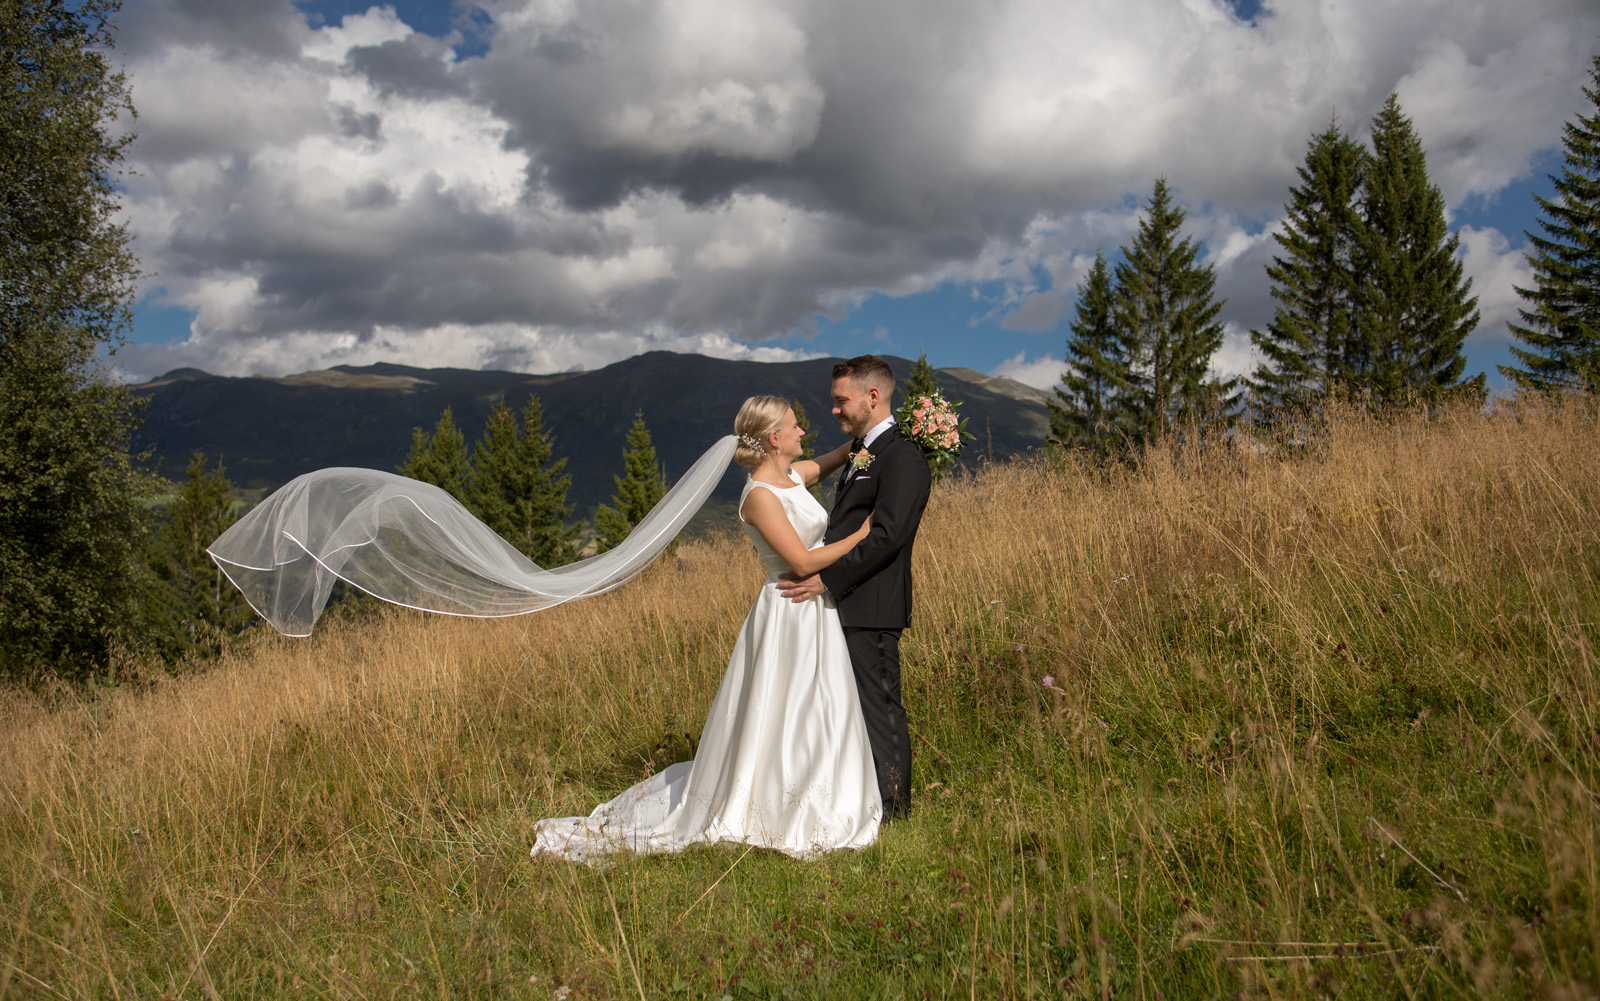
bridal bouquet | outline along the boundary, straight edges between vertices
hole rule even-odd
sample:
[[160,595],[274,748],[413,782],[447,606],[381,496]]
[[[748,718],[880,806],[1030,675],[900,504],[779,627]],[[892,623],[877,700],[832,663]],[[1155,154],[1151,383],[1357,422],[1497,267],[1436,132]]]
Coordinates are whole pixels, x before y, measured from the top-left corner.
[[965,442],[975,437],[966,431],[966,419],[957,416],[959,402],[946,400],[938,390],[930,394],[908,399],[900,408],[895,415],[904,435],[922,449],[936,478],[947,473],[960,453]]

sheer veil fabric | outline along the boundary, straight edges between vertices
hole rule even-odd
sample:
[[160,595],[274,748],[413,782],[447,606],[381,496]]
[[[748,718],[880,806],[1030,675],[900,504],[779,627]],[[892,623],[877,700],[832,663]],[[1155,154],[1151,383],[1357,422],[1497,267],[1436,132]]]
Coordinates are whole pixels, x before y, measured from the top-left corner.
[[703,454],[619,546],[607,552],[557,568],[542,569],[484,525],[443,489],[391,473],[345,466],[318,470],[290,481],[238,521],[208,547],[208,553],[257,612],[280,632],[292,636],[309,635],[338,579],[391,603],[438,613],[478,617],[519,615],[614,589],[642,571],[672,541],[704,503],[733,457],[738,440],[729,434]]

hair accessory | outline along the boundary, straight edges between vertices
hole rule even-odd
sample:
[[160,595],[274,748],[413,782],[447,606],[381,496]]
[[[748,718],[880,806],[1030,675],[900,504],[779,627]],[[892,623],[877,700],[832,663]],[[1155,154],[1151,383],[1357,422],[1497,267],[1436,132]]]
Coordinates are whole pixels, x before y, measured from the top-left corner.
[[740,443],[765,455],[765,449],[759,439],[747,433],[739,435]]

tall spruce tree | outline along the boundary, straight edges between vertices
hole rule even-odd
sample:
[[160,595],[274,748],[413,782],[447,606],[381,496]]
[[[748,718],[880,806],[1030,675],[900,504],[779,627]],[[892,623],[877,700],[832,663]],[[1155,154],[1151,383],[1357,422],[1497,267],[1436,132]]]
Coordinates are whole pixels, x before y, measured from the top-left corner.
[[801,459],[813,459],[815,455],[814,442],[818,433],[810,430],[810,423],[803,404],[800,399],[796,398],[791,401],[797,424],[803,432],[801,440]]
[[[801,459],[812,459],[815,455],[814,442],[817,436],[817,432],[811,431],[809,420],[802,402],[796,397],[792,402],[797,424],[802,430],[801,447]],[[813,496],[820,500],[823,495],[823,483],[820,481],[809,489]]]
[[566,458],[553,459],[553,438],[543,429],[542,404],[537,396],[531,396],[523,410],[520,432],[515,414],[502,403],[497,404],[487,420],[483,436],[475,446],[469,497],[471,509],[482,521],[540,566],[551,569],[576,559],[574,542],[577,526],[568,527],[564,522],[574,509],[565,502],[571,479],[565,472]]
[[1370,389],[1376,402],[1388,405],[1414,396],[1428,401],[1463,391],[1483,394],[1484,376],[1461,380],[1466,361],[1462,343],[1478,324],[1477,298],[1469,295],[1471,284],[1458,257],[1459,236],[1448,231],[1443,195],[1428,179],[1425,154],[1411,120],[1404,115],[1393,93],[1372,123],[1372,154],[1362,180],[1362,225],[1358,242],[1358,276],[1355,317],[1359,337],[1350,358],[1354,383]]
[[[920,352],[906,381],[897,387],[900,403],[894,412],[896,419],[908,426],[914,419],[913,413],[921,399],[944,395],[936,372],[929,362],[925,352]],[[946,453],[938,451],[924,452],[934,483],[941,482],[951,474],[954,468],[954,459]],[[945,399],[954,408],[959,408],[961,401]],[[964,434],[965,425],[962,421],[961,427]]]
[[414,428],[412,444],[406,459],[397,469],[402,475],[438,486],[463,503],[470,506],[469,488],[470,470],[464,436],[454,423],[451,408],[445,408],[431,434],[424,432],[420,427]]
[[928,361],[925,352],[920,353],[905,383],[900,389],[902,400],[915,400],[925,396],[930,396],[941,390],[935,370]]
[[1274,237],[1285,252],[1266,268],[1277,304],[1274,318],[1265,331],[1252,330],[1249,336],[1264,358],[1246,384],[1263,411],[1306,411],[1318,399],[1355,379],[1349,360],[1355,328],[1354,303],[1358,283],[1356,253],[1363,223],[1356,203],[1367,158],[1364,149],[1330,120],[1328,128],[1310,139],[1304,165],[1298,169],[1301,185],[1291,188],[1284,229]]
[[597,548],[599,552],[608,551],[620,543],[640,520],[650,511],[666,492],[666,479],[664,471],[658,462],[651,438],[640,411],[626,435],[623,475],[614,477],[616,490],[610,506],[601,504],[596,512]]
[[174,500],[168,506],[153,539],[151,562],[159,585],[151,590],[151,638],[168,658],[176,659],[186,654],[209,656],[220,652],[227,640],[249,626],[256,614],[208,555],[205,548],[235,522],[232,486],[220,461],[210,470],[205,455],[197,450],[192,457]]
[[1131,442],[1142,445],[1166,434],[1174,425],[1208,420],[1227,411],[1234,383],[1208,379],[1211,357],[1223,342],[1223,327],[1216,319],[1223,302],[1214,299],[1215,269],[1197,263],[1200,248],[1190,238],[1178,236],[1187,215],[1173,201],[1165,179],[1158,179],[1131,247],[1122,248],[1123,260],[1117,265],[1114,322],[1122,337],[1126,363],[1126,388],[1119,396],[1118,416]]
[[1075,312],[1066,347],[1067,365],[1053,399],[1048,401],[1051,439],[1065,447],[1083,449],[1102,457],[1117,448],[1121,439],[1116,420],[1116,408],[1126,380],[1126,360],[1114,317],[1116,296],[1105,254],[1098,252],[1090,272],[1077,286]]
[[140,483],[128,455],[129,434],[137,419],[134,400],[98,359],[124,340],[138,267],[118,218],[117,173],[131,135],[113,134],[119,116],[133,111],[125,78],[110,65],[115,0],[79,0],[75,3],[0,1],[0,676],[21,677],[43,672],[79,676],[104,663],[116,638],[139,621],[140,594],[149,580],[143,561],[144,521],[135,499]]
[[1522,389],[1544,392],[1579,390],[1600,392],[1600,57],[1596,55],[1591,70],[1592,86],[1583,89],[1595,111],[1565,124],[1563,132],[1564,163],[1561,176],[1553,177],[1557,196],[1553,201],[1535,195],[1544,216],[1538,221],[1542,234],[1526,233],[1531,246],[1528,258],[1534,274],[1535,287],[1515,289],[1528,307],[1519,310],[1522,323],[1508,325],[1521,346],[1511,345],[1513,356],[1525,367],[1500,366],[1500,371]]

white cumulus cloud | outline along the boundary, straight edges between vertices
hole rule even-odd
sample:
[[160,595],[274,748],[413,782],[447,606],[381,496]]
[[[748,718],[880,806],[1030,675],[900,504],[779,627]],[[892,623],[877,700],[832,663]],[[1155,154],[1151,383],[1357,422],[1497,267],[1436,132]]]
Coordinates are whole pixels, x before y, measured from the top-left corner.
[[1046,355],[1030,358],[1023,352],[1009,358],[991,370],[988,374],[1011,379],[1042,390],[1050,390],[1058,385],[1066,364],[1063,359]]
[[1487,345],[1504,343],[1511,338],[1507,323],[1518,319],[1517,310],[1526,304],[1515,291],[1517,287],[1535,288],[1533,272],[1527,259],[1525,242],[1513,248],[1507,237],[1497,229],[1469,227],[1460,229],[1463,270],[1472,280],[1472,294],[1477,295],[1480,322],[1471,339],[1475,342]]

